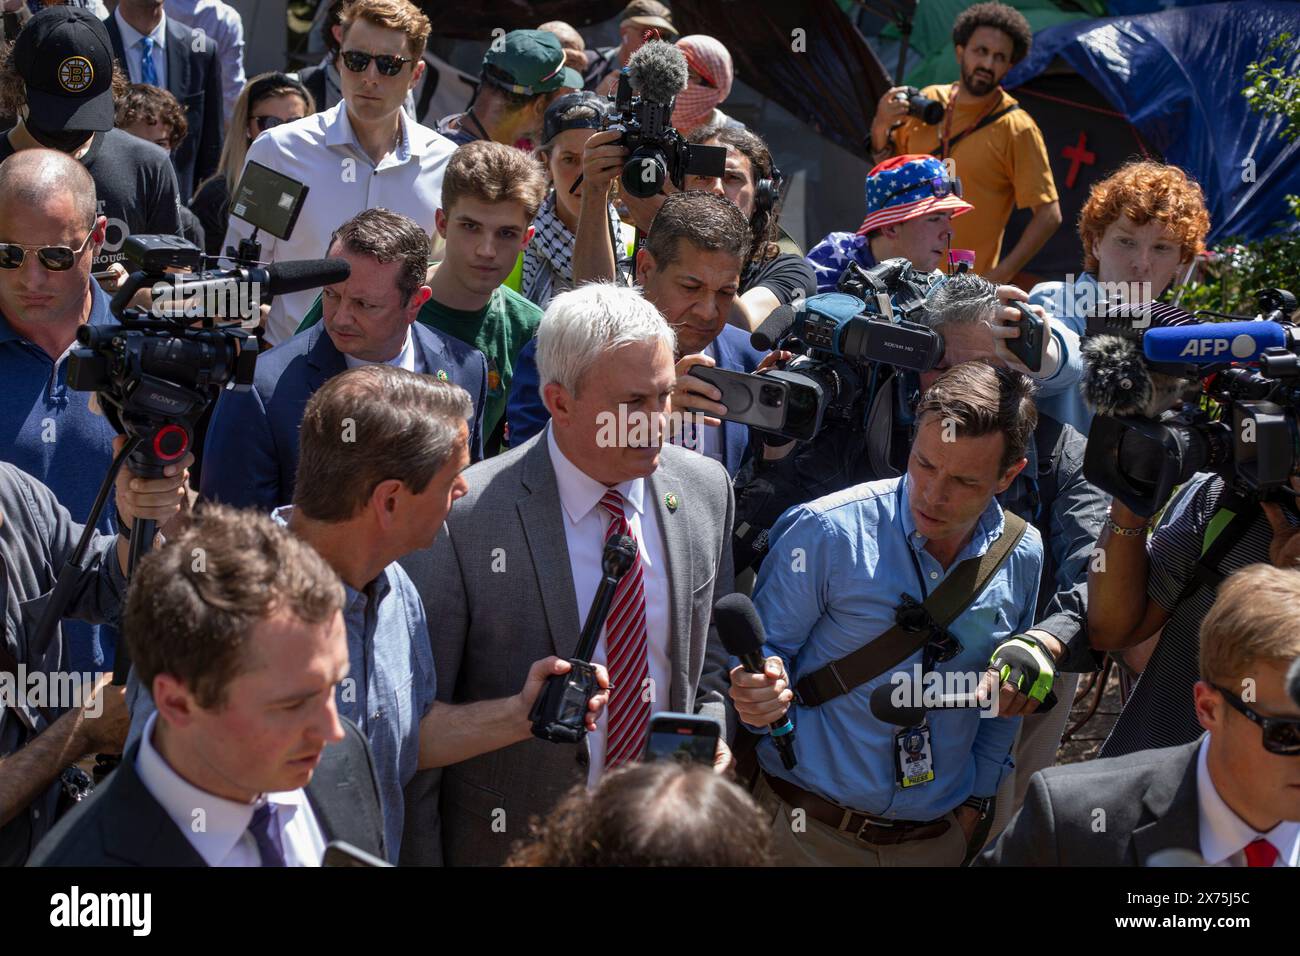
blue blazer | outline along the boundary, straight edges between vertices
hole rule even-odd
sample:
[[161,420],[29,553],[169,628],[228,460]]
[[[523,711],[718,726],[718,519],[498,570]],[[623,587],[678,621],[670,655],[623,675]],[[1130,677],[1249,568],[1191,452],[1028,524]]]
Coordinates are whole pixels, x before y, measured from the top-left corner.
[[[540,396],[539,377],[536,362],[537,341],[535,337],[525,345],[515,365],[507,409],[508,443],[511,448],[521,445],[540,432],[550,418]],[[753,372],[765,354],[751,346],[750,335],[737,327],[726,325],[714,342],[717,354],[717,367],[734,371]],[[742,424],[724,421],[722,427],[723,464],[730,476],[734,477],[745,457],[748,447],[748,427]]]
[[[299,429],[307,401],[328,379],[346,370],[345,356],[337,350],[321,322],[258,357],[253,387],[244,392],[224,390],[215,408],[206,438],[199,490],[204,498],[239,507],[250,507],[266,512],[291,502],[299,457]],[[470,449],[473,460],[482,458],[481,424],[487,390],[487,364],[482,352],[418,322],[412,324],[413,341],[426,374],[446,373],[446,379],[470,393],[475,415],[470,423]]]
[[[167,41],[166,49],[167,88],[175,96],[186,115],[188,130],[185,140],[170,154],[179,185],[181,205],[187,204],[192,197],[196,186],[215,172],[219,163],[225,124],[224,120],[221,69],[213,42],[200,42],[191,28],[169,17],[166,24]],[[115,17],[111,15],[103,21],[109,35],[115,57],[128,75],[123,39]]]

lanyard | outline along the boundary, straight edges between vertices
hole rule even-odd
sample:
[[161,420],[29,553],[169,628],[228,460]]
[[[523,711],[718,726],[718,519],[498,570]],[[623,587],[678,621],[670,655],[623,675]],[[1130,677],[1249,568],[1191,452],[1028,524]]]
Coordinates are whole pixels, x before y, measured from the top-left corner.
[[[941,159],[946,159],[948,154],[948,144],[950,140],[950,128],[959,86],[955,82],[951,88],[950,97],[945,112],[945,117],[941,140]],[[1000,102],[1000,98],[993,100],[967,129],[958,134],[958,138],[972,130],[989,115]]]

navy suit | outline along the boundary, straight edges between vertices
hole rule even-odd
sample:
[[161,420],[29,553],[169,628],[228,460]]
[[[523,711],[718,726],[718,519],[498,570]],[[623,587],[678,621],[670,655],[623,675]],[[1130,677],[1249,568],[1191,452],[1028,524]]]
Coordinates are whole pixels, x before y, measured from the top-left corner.
[[[507,411],[509,447],[517,447],[541,431],[549,419],[549,413],[541,400],[536,357],[537,341],[535,337],[525,345],[515,364]],[[734,371],[753,372],[765,354],[751,346],[749,333],[727,324],[714,342],[718,368]],[[722,463],[733,479],[745,456],[748,445],[748,427],[742,424],[724,421],[722,427]]]
[[[166,24],[166,59],[167,89],[174,95],[185,112],[188,125],[187,137],[170,156],[177,176],[182,204],[189,202],[197,185],[216,171],[220,159],[224,126],[221,75],[214,42],[195,43],[194,30],[168,17]],[[114,16],[104,19],[117,61],[129,76],[122,35]]]
[[[322,321],[258,357],[253,387],[244,392],[224,391],[216,406],[206,438],[200,488],[204,498],[239,507],[251,507],[266,512],[291,502],[299,457],[299,430],[307,401],[328,379],[347,370],[344,356],[336,349]],[[423,373],[439,376],[467,390],[475,407],[469,437],[471,457],[478,461],[482,456],[481,424],[487,387],[487,365],[482,352],[416,321],[410,328]]]

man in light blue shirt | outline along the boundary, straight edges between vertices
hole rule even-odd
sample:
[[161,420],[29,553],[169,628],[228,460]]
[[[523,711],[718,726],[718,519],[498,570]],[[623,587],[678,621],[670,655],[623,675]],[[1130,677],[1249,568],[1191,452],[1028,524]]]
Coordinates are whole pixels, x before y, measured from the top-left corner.
[[[1007,488],[1023,468],[1036,417],[1027,376],[971,361],[948,370],[928,389],[917,410],[918,428],[904,477],[863,484],[789,510],[773,529],[773,544],[757,580],[754,600],[767,632],[768,671],[758,676],[733,669],[731,694],[743,722],[763,729],[792,705],[790,686],[888,632],[905,595],[922,602],[966,559],[983,555],[1004,532],[1006,519],[994,496]],[[780,862],[793,865],[959,865],[967,854],[967,843],[1006,771],[1019,720],[997,717],[991,707],[930,712],[921,724],[905,730],[874,717],[870,702],[874,688],[933,671],[950,688],[991,694],[996,678],[987,672],[992,654],[1004,640],[1033,626],[1042,560],[1041,538],[1029,525],[984,589],[946,629],[961,648],[946,662],[923,650],[818,706],[793,705],[798,765],[785,770],[770,739],[758,743],[761,774],[756,795],[774,819],[773,847]],[[904,769],[917,751],[926,755],[927,771],[915,774]]]

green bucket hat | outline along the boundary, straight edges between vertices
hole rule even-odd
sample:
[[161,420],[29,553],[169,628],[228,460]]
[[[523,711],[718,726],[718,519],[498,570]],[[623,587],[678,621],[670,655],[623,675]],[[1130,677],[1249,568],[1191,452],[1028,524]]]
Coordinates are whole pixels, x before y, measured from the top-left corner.
[[565,66],[564,52],[557,38],[552,33],[536,30],[514,30],[493,41],[483,61],[485,79],[497,87],[513,93],[532,95],[550,92],[562,88],[583,89],[583,80],[576,70]]

